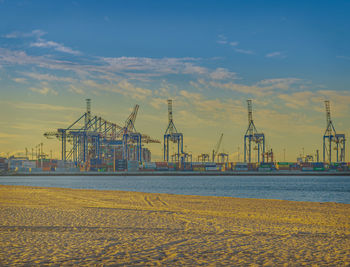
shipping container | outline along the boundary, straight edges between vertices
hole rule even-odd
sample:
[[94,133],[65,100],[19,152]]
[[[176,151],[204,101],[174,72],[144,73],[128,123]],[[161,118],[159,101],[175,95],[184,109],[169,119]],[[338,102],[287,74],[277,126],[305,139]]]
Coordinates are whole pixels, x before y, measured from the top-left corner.
[[313,171],[314,170],[313,167],[301,167],[301,170],[304,171]]
[[270,167],[259,167],[258,170],[260,172],[268,172],[272,171],[272,168]]

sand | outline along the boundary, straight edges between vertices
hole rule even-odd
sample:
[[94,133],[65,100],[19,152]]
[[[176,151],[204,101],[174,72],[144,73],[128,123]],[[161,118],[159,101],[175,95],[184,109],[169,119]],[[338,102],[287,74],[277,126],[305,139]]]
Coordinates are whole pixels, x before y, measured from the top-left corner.
[[278,266],[322,265],[343,266],[350,264],[350,204],[300,202],[216,197],[187,196],[114,191],[103,191],[13,186],[0,186],[0,266],[42,265],[90,265],[175,266],[240,266],[255,265]]

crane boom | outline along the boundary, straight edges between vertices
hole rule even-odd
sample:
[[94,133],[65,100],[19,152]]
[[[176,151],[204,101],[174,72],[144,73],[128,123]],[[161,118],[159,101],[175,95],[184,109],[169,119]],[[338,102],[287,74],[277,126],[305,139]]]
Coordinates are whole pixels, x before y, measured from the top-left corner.
[[214,163],[215,159],[215,158],[218,152],[219,151],[223,136],[223,132],[220,137],[218,142],[215,147],[212,154],[212,160]]

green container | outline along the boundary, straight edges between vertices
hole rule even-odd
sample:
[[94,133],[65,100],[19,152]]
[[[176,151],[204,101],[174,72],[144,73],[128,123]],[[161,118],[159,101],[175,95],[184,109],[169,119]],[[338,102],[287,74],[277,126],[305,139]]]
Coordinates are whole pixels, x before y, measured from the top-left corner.
[[277,164],[282,166],[283,165],[290,165],[290,163],[288,162],[278,162]]
[[323,167],[314,167],[313,170],[316,171],[325,171],[325,168]]

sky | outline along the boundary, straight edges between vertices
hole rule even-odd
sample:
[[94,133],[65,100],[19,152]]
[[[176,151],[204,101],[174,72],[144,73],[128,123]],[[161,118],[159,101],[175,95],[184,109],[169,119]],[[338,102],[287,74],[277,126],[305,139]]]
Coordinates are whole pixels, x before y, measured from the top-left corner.
[[[0,0],[0,155],[23,155],[26,148],[30,151],[43,141],[46,154],[52,151],[54,157],[60,157],[60,142],[43,137],[45,132],[67,127],[85,112],[85,98],[92,98],[92,114],[122,125],[136,103],[140,107],[135,126],[138,131],[162,141],[167,125],[167,99],[173,99],[173,116],[176,127],[184,136],[184,148],[196,159],[198,154],[210,152],[215,146],[221,134],[224,134],[220,152],[228,153],[231,161],[243,161],[243,138],[248,125],[246,100],[251,98],[253,105],[253,117],[256,128],[265,134],[268,148],[272,148],[277,161],[294,161],[302,153],[314,155],[317,149],[322,150],[322,139],[326,126],[324,100],[330,100],[332,119],[337,131],[350,136],[350,17],[350,1],[204,1],[33,1]],[[153,160],[161,160],[162,144],[150,144]]]

